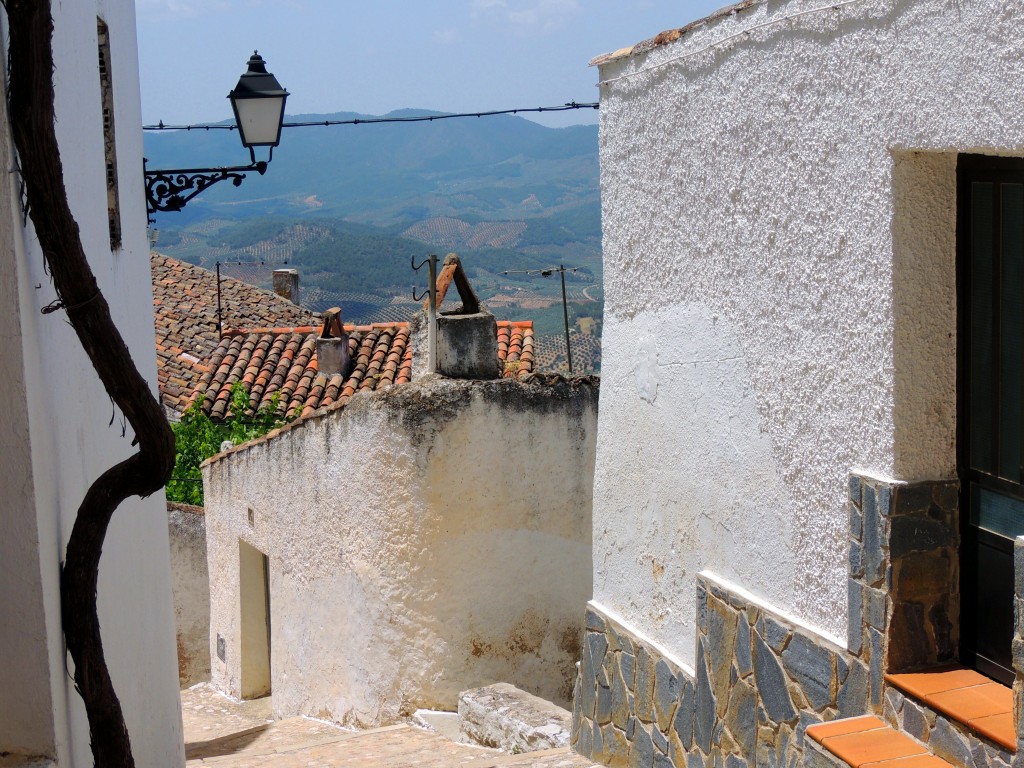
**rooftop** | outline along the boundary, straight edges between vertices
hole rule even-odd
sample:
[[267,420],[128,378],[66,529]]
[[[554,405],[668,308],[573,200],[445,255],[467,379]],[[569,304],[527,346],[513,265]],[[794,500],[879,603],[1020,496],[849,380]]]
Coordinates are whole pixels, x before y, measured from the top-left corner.
[[709,15],[678,28],[666,30],[651,38],[615,51],[597,56],[588,63],[592,66],[600,66],[618,60],[641,54],[656,48],[676,41],[688,33],[696,29],[729,16],[733,16],[751,7],[765,2],[765,0],[739,0],[741,1],[721,8]]
[[[151,258],[158,378],[161,401],[166,408],[178,412],[184,410],[194,389],[209,370],[209,362],[220,342],[217,326],[217,276],[211,271],[153,252]],[[281,326],[310,326],[319,324],[319,315],[267,291],[224,276],[221,281],[221,299],[224,327]]]
[[[233,415],[229,410],[232,386],[240,380],[249,394],[249,408],[253,412],[268,408],[276,400],[275,415],[282,418],[288,415],[301,418],[311,416],[317,409],[348,401],[358,391],[374,391],[412,380],[413,348],[409,323],[382,323],[362,326],[345,325],[352,370],[346,378],[340,374],[326,375],[319,372],[316,354],[316,341],[321,329],[311,326],[288,328],[261,328],[228,331],[211,356],[208,366],[189,401],[201,401],[203,410],[213,421],[221,421]],[[533,372],[534,346],[532,321],[498,321],[498,360],[506,378],[524,378]]]

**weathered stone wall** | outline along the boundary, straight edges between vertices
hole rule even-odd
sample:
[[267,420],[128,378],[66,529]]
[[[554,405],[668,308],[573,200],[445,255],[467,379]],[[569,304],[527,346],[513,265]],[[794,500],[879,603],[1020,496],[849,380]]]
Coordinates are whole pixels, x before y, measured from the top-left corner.
[[459,691],[503,681],[568,707],[582,635],[578,610],[591,593],[591,502],[598,391],[596,379],[541,383],[453,380],[429,375],[420,381],[354,397],[343,408],[320,414],[215,458],[204,466],[211,597],[211,677],[216,686],[238,697],[242,689],[240,541],[268,556],[271,623],[271,684],[276,716],[305,714],[359,726],[385,725],[419,708],[455,710]]
[[179,680],[181,688],[210,679],[209,626],[210,607],[205,515],[202,507],[168,502],[167,507],[173,601],[176,631]]
[[950,482],[899,483],[853,474],[849,479],[849,574],[850,624],[846,646],[709,573],[699,574],[696,581],[697,629],[696,667],[693,671],[596,603],[589,603],[586,616],[586,635],[574,703],[573,748],[608,765],[714,765],[793,768],[803,754],[803,732],[809,724],[874,712],[901,726],[909,718],[909,731],[926,741],[931,737],[937,752],[953,757],[977,752],[975,768],[998,767],[1006,755],[962,728],[930,714],[885,685],[884,674],[948,661],[955,650],[958,598],[956,557],[958,486]]
[[692,672],[658,645],[631,629],[600,606],[590,602],[586,612],[586,632],[581,662],[573,699],[573,727],[570,743],[576,752],[609,765],[670,765],[684,765],[687,751],[693,747],[694,680]]

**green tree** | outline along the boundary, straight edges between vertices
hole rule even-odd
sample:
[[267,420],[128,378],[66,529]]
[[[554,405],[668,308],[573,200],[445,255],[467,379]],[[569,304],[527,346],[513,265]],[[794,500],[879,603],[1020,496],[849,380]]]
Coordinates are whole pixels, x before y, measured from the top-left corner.
[[200,400],[193,404],[183,415],[179,422],[172,425],[176,444],[176,458],[173,474],[165,489],[168,501],[199,505],[204,504],[201,463],[219,452],[224,441],[230,441],[236,445],[259,437],[291,420],[293,416],[282,419],[275,416],[280,400],[280,393],[276,393],[264,407],[253,413],[249,406],[248,394],[241,382],[236,382],[231,390],[230,418],[223,423],[215,423],[202,410]]

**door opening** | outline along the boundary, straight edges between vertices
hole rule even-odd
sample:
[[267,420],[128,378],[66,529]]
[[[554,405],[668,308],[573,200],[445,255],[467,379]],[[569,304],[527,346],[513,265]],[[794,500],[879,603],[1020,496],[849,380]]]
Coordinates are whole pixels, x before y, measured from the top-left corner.
[[961,492],[961,661],[1006,684],[1012,684],[1014,677],[1011,653],[1014,591],[1013,538],[1024,533],[1024,159],[961,155],[958,162],[958,407],[958,458]]
[[241,698],[258,698],[271,693],[271,623],[269,576],[269,561],[265,554],[240,540],[239,544],[240,552],[241,652]]

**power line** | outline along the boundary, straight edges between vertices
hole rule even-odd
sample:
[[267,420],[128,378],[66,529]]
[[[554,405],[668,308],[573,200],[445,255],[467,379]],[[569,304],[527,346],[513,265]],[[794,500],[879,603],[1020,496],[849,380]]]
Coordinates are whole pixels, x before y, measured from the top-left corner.
[[[584,109],[599,109],[599,102],[581,103],[573,101],[560,106],[510,109],[462,113],[441,114],[398,117],[356,118],[348,120],[330,120],[282,123],[284,128],[391,123],[430,122],[456,118],[483,117],[529,113],[557,112]],[[155,125],[143,125],[143,131],[181,130],[226,130],[233,131],[237,129],[236,124],[213,124],[167,125],[161,121]]]

